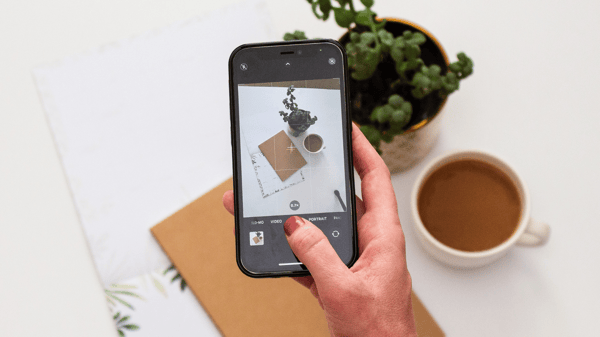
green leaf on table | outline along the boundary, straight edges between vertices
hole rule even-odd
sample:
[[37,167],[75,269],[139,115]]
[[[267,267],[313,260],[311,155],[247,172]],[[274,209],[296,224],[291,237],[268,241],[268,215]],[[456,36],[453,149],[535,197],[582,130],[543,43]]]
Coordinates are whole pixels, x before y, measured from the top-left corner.
[[181,274],[177,273],[171,280],[171,282],[177,281],[176,280],[181,278],[182,277]]
[[150,276],[152,283],[158,291],[162,293],[165,297],[165,298],[167,297],[167,293],[165,288],[164,287],[157,278],[154,277],[154,275],[150,274]]
[[115,290],[110,292],[113,294],[119,294],[126,295],[134,297],[141,299],[143,299],[143,297],[130,291],[120,290]]
[[139,326],[135,324],[129,324],[127,325],[123,325],[122,328],[129,330],[135,331],[133,330],[139,330]]
[[110,288],[119,289],[137,289],[137,286],[133,285],[123,284],[112,284],[111,283]]
[[163,273],[163,275],[166,275],[169,271],[176,270],[175,266],[173,265],[175,264],[171,264]]
[[119,298],[112,294],[108,294],[108,296],[109,296],[120,303],[129,308],[133,310],[134,310],[134,307],[132,305],[125,301]]

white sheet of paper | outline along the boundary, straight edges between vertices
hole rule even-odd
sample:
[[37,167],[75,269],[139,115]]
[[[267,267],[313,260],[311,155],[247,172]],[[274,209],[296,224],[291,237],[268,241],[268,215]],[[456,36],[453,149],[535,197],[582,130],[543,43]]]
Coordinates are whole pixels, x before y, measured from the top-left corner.
[[205,314],[202,307],[188,287],[181,287],[181,278],[173,280],[178,271],[171,270],[165,273],[163,268],[112,285],[106,288],[106,295],[109,300],[108,306],[118,330],[122,331],[127,336],[161,337],[168,336],[193,336],[216,337],[221,335],[218,329],[212,322],[209,316]]
[[148,229],[231,176],[231,160],[228,83],[228,60],[232,50],[240,44],[272,40],[266,11],[260,1],[241,4],[132,38],[124,40],[33,70],[37,85],[96,266],[105,286],[167,266],[168,260]]
[[262,152],[259,152],[252,155],[251,159],[256,175],[256,176],[263,198],[268,197],[280,191],[305,181],[301,168],[284,181],[279,177]]

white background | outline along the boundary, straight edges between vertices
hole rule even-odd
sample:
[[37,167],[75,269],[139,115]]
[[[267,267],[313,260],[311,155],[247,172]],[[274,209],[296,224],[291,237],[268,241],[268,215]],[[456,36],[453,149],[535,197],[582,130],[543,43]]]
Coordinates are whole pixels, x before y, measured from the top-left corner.
[[[597,99],[600,88],[598,58],[600,54],[600,23],[597,19],[600,3],[582,0],[569,2],[531,1],[390,1],[378,0],[375,9],[381,16],[408,18],[432,31],[452,57],[464,49],[475,61],[475,73],[447,103],[442,134],[432,154],[410,172],[392,177],[407,238],[407,258],[416,291],[448,336],[593,336],[592,329],[600,311],[599,273],[600,253],[598,220],[600,216],[600,159],[598,153],[600,118]],[[31,69],[39,65],[195,16],[237,1],[161,0],[54,1],[13,1],[0,3],[0,269],[0,336],[116,336],[51,135],[32,78]],[[537,249],[516,248],[495,265],[474,271],[453,271],[431,260],[418,246],[408,211],[409,193],[418,172],[429,159],[447,149],[482,148],[507,159],[522,175],[531,192],[533,217],[550,223],[553,233],[547,246]],[[268,2],[276,35],[303,28],[310,37],[339,37],[343,31],[332,22],[318,23],[304,0]]]

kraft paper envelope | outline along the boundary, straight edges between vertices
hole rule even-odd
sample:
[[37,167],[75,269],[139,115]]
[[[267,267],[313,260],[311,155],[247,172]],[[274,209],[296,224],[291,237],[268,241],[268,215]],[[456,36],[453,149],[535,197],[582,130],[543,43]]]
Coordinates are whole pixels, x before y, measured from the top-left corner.
[[[153,234],[224,336],[329,336],[327,324],[323,313],[317,301],[309,291],[292,280],[287,278],[265,279],[254,279],[246,276],[238,269],[235,258],[234,219],[222,206],[222,196],[225,191],[232,189],[232,180],[229,179],[168,218],[151,229]],[[417,330],[420,336],[444,336],[444,334],[413,292],[413,307],[417,324]]]
[[302,156],[286,133],[282,130],[271,138],[259,145],[259,148],[265,156],[282,181],[284,181],[297,171],[307,163],[303,156]]

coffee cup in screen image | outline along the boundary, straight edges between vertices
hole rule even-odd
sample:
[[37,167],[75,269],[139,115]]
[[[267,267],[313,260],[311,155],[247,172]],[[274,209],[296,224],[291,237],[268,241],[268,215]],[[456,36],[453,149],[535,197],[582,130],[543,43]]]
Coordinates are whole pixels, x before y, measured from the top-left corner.
[[321,136],[320,136],[316,134],[309,134],[304,138],[303,142],[303,146],[308,153],[313,153],[315,154],[321,152],[324,148],[324,142]]

